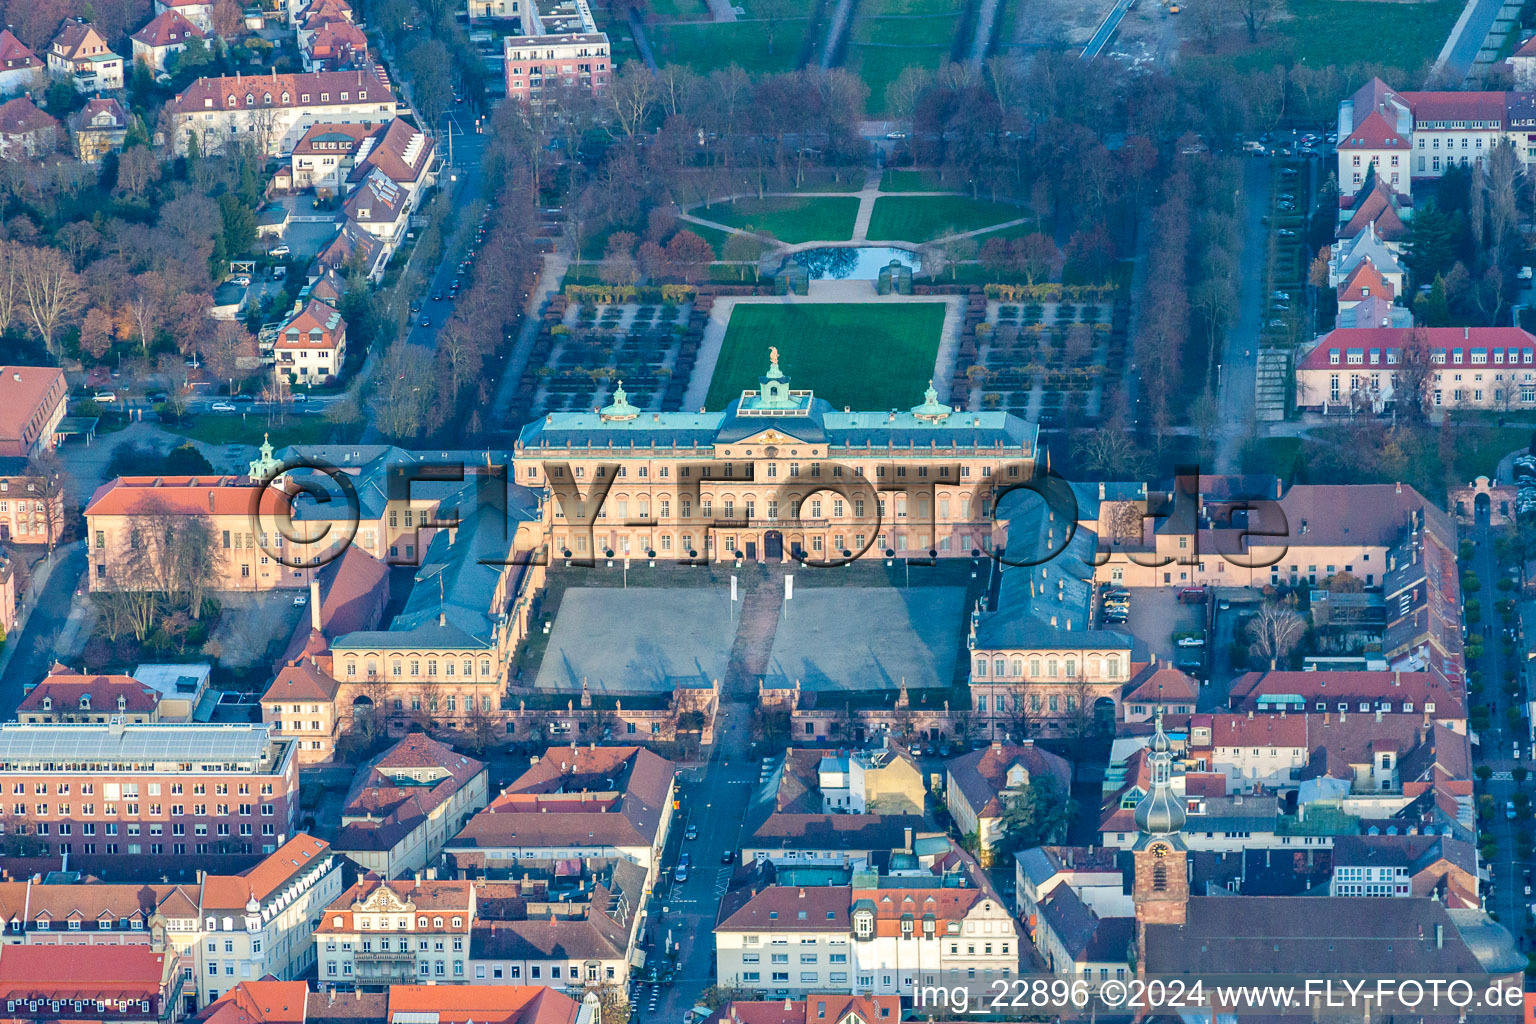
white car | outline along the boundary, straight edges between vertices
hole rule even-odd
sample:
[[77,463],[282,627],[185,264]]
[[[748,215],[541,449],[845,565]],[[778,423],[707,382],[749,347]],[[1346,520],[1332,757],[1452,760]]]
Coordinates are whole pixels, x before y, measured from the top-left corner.
[[307,594],[301,593],[294,597],[292,603],[294,607],[302,607],[307,605]]
[[234,277],[231,280],[232,283],[240,287],[249,287],[252,282],[251,276],[242,274]]
[[280,244],[268,250],[268,255],[272,257],[285,257],[291,254],[291,248],[286,244]]
[[212,404],[210,408],[213,412],[226,413],[232,413],[236,411],[235,406],[228,402],[219,401]]
[[92,401],[99,402],[112,403],[117,401],[117,397],[113,391],[101,391],[96,393],[92,397]]

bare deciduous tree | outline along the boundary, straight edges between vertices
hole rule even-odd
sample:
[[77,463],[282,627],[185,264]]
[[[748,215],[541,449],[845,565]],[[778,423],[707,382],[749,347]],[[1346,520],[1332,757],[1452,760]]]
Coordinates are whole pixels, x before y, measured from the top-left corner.
[[1272,670],[1297,647],[1306,631],[1306,621],[1294,609],[1279,601],[1271,601],[1265,603],[1249,622],[1246,629],[1250,653],[1253,657],[1268,661]]
[[80,310],[83,303],[83,291],[79,278],[64,255],[59,250],[47,247],[23,248],[20,278],[21,293],[27,318],[50,354],[57,355],[57,334]]

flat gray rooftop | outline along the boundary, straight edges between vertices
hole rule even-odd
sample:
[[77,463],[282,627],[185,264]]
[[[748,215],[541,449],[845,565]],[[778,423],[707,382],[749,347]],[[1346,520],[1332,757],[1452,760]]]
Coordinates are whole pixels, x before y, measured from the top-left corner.
[[208,761],[231,762],[260,762],[269,747],[269,731],[267,725],[235,724],[207,725],[175,724],[124,724],[118,731],[106,724],[28,724],[10,723],[0,726],[0,765],[12,766],[47,762],[51,763]]
[[571,588],[564,592],[534,687],[545,691],[580,693],[584,679],[593,693],[667,692],[681,686],[707,685],[712,680],[724,680],[735,628],[730,611],[728,588]]
[[869,588],[847,587],[797,588],[777,628],[769,663],[768,685],[793,685],[797,679],[804,690],[857,691],[899,688],[903,679],[910,688],[948,687],[952,682],[965,606],[965,591],[960,587]]

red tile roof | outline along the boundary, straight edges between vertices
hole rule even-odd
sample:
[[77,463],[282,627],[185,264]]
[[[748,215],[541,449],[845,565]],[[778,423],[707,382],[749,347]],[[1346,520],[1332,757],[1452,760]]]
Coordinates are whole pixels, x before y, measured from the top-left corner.
[[[1385,352],[1398,350],[1410,328],[1369,327],[1365,328],[1338,328],[1322,336],[1317,345],[1299,362],[1298,369],[1326,369],[1332,366],[1347,368],[1346,349],[1381,349],[1385,360]],[[1430,351],[1443,353],[1461,347],[1469,356],[1472,348],[1489,349],[1489,367],[1494,366],[1492,353],[1496,350],[1536,348],[1536,337],[1516,327],[1416,328],[1427,332]],[[1336,364],[1330,362],[1330,350],[1340,351],[1340,362]],[[1468,361],[1462,366],[1472,366]]]
[[362,140],[380,131],[379,127],[361,124],[344,124],[321,122],[309,127],[294,148],[293,155],[297,156],[349,154],[355,152]]
[[352,171],[349,180],[361,181],[372,167],[377,167],[396,183],[411,183],[420,179],[430,165],[434,146],[430,137],[401,119],[393,120],[364,158]]
[[1483,121],[1503,125],[1506,108],[1506,93],[1499,91],[1421,91],[1400,93],[1411,108],[1416,125],[1428,121]]
[[205,38],[205,33],[176,9],[167,9],[153,19],[131,37],[135,41],[147,46],[156,48],[176,44],[182,44],[193,38]]
[[20,135],[59,127],[59,121],[40,109],[29,98],[19,97],[0,105],[0,135]]
[[42,713],[44,698],[50,698],[53,712],[80,710],[82,698],[89,696],[91,709],[104,712],[119,710],[119,696],[124,700],[120,710],[132,713],[147,713],[155,710],[160,702],[158,692],[127,675],[83,675],[64,672],[56,672],[46,677],[24,697],[18,708],[20,712]]
[[157,999],[161,994],[161,984],[166,975],[167,960],[175,961],[176,953],[155,952],[147,945],[8,945],[0,957],[0,999],[85,999],[112,998]]
[[347,324],[338,311],[329,305],[311,298],[302,308],[280,327],[273,344],[274,349],[295,350],[300,349],[317,350],[334,348],[344,337]]
[[433,1013],[441,1024],[529,1024],[574,1024],[579,1007],[570,997],[546,987],[492,985],[448,986],[392,985],[389,992],[389,1015]]
[[1465,706],[1455,687],[1437,672],[1349,671],[1273,671],[1244,673],[1232,681],[1229,696],[1234,710],[1245,710],[1269,695],[1295,695],[1310,701],[1326,699],[1332,702],[1347,700],[1389,701],[1399,711],[1403,702],[1411,702],[1417,711],[1423,711],[1426,701],[1436,704],[1434,715],[1438,719],[1464,712]]
[[259,510],[260,516],[280,515],[287,511],[288,500],[276,489],[253,483],[246,477],[228,476],[168,477],[120,477],[97,488],[84,510],[83,515],[128,515],[154,513],[190,515],[228,515],[251,516]]
[[[173,113],[190,113],[206,110],[264,107],[278,108],[293,107],[314,108],[362,103],[383,104],[396,102],[393,90],[370,68],[356,70],[246,76],[205,77],[194,82],[166,106]],[[244,100],[248,95],[253,99],[248,105]],[[232,99],[236,108],[229,106]]]
[[326,855],[330,848],[328,843],[300,832],[253,867],[239,875],[209,875],[204,878],[202,893],[203,910],[242,910],[252,898],[262,902],[278,891],[290,881]]
[[333,700],[339,686],[338,681],[316,663],[313,657],[299,658],[282,668],[262,696],[261,701],[323,701],[328,703]]
[[[64,401],[67,391],[62,370],[52,367],[0,365],[0,442],[17,440],[23,436],[26,427],[37,416],[47,417],[55,405]],[[26,103],[30,106],[30,101],[19,99],[0,107],[0,114],[14,103]],[[43,114],[54,125],[58,122]]]
[[0,68],[9,71],[27,68],[42,69],[44,63],[7,28],[0,30]]
[[1409,147],[1408,140],[1398,132],[1395,124],[1379,111],[1373,110],[1357,123],[1347,138],[1340,141],[1339,148],[1382,149],[1401,149],[1406,151]]
[[1378,296],[1389,300],[1395,297],[1395,292],[1368,257],[1356,265],[1339,287],[1337,297],[1339,302],[1358,302],[1370,296]]
[[309,985],[304,981],[279,981],[268,978],[260,981],[244,981],[229,990],[201,1015],[200,1024],[301,1024],[305,1020]]

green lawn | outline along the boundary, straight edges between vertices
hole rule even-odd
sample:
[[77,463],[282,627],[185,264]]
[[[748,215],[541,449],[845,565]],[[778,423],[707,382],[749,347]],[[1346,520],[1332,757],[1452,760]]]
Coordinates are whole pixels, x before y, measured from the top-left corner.
[[880,191],[893,193],[939,191],[952,190],[943,181],[938,172],[930,170],[901,170],[894,169],[884,171],[880,184]]
[[961,196],[898,196],[881,196],[875,200],[868,235],[870,240],[901,240],[922,243],[956,232],[973,230],[1027,216],[1029,211],[1017,206]]
[[860,18],[896,15],[925,15],[952,14],[958,17],[963,7],[952,0],[863,0],[858,9]]
[[854,22],[852,39],[855,44],[869,43],[905,47],[942,47],[946,57],[955,32],[954,16],[907,18],[875,18],[859,17]]
[[710,19],[708,5],[702,0],[649,0],[648,11],[654,18],[665,21],[701,21]]
[[[862,46],[855,42],[850,45],[847,66],[857,73],[869,88],[868,113],[873,117],[882,116],[886,108],[886,90],[898,77],[906,66],[919,66],[936,70],[947,60],[949,53],[948,45],[917,48],[913,47],[896,47]],[[855,34],[859,31],[856,21]]]
[[795,389],[812,389],[835,406],[871,411],[916,406],[933,373],[945,311],[943,303],[753,304],[735,305],[706,401],[708,409],[722,408],[747,388],[755,388],[768,363],[768,347],[778,346],[781,366]]
[[318,444],[330,442],[333,431],[339,429],[320,414],[291,414],[281,424],[269,425],[267,416],[263,413],[252,412],[243,414],[196,414],[188,424],[165,427],[170,431],[188,438],[210,444],[230,444],[261,445],[264,435],[270,433],[274,447],[296,444]]
[[1216,60],[1234,65],[1238,72],[1303,63],[1316,69],[1332,65],[1343,68],[1363,62],[1358,40],[1371,38],[1370,65],[1390,81],[1408,81],[1402,88],[1416,88],[1420,82],[1408,80],[1433,61],[1464,6],[1459,0],[1432,0],[1426,3],[1385,4],[1368,0],[1287,0],[1291,18],[1275,22],[1259,46],[1242,53],[1206,58],[1194,55],[1196,59]]
[[647,33],[659,64],[675,63],[688,66],[702,75],[734,64],[751,73],[779,72],[792,69],[807,19],[784,19],[775,26],[773,51],[769,53],[767,28],[764,22],[741,21],[730,23],[686,23],[650,26]]
[[740,228],[750,227],[789,244],[813,241],[851,241],[859,203],[856,197],[819,197],[767,197],[763,199],[748,198],[692,209],[691,213],[705,219]]

